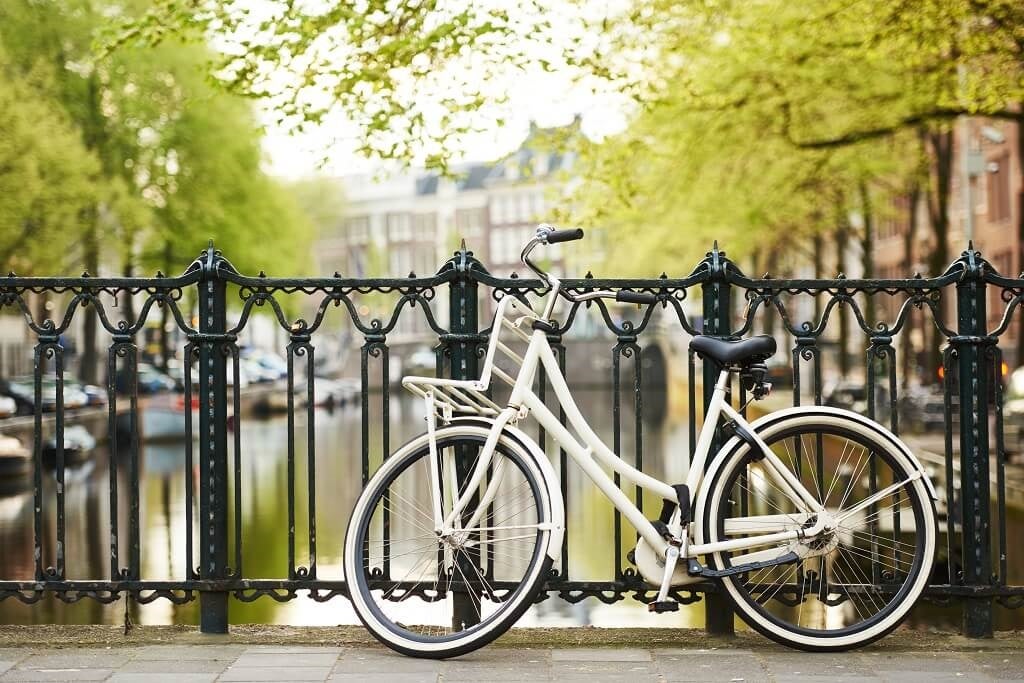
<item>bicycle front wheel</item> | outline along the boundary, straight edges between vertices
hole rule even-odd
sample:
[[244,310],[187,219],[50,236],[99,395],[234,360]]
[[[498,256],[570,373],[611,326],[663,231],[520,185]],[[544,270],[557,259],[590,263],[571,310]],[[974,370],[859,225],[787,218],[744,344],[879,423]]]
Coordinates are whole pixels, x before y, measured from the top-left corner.
[[[359,617],[376,638],[396,651],[417,657],[442,658],[461,655],[483,646],[502,634],[525,612],[548,575],[553,561],[546,552],[551,538],[551,511],[544,479],[533,460],[510,439],[500,438],[489,467],[462,519],[462,529],[448,535],[436,534],[434,528],[429,440],[425,434],[398,450],[373,476],[357,502],[346,537],[345,572],[352,603]],[[459,426],[436,431],[436,450],[443,512],[451,511],[454,501],[464,492],[487,435],[486,428]],[[478,520],[470,525],[478,507]]]
[[[811,409],[779,420],[759,434],[782,464],[824,508],[828,531],[794,540],[712,555],[716,568],[731,568],[791,552],[800,560],[753,570],[721,579],[740,616],[752,627],[778,642],[805,650],[836,651],[861,646],[880,638],[898,626],[927,584],[936,545],[936,522],[933,502],[921,473],[888,431],[855,415]],[[732,454],[714,476],[706,508],[705,539],[714,542],[814,527],[819,517],[796,500],[778,472],[745,442]]]

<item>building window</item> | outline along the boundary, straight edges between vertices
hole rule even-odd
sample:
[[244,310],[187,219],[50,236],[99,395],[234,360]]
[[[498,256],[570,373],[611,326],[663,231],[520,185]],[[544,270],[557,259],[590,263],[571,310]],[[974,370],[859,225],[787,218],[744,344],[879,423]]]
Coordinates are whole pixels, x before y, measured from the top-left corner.
[[484,213],[487,209],[481,209],[473,208],[471,209],[458,209],[455,214],[456,224],[456,229],[459,237],[470,239],[477,238],[481,235],[484,223]]
[[357,216],[346,219],[345,224],[345,232],[349,243],[353,245],[362,245],[368,243],[369,231],[369,220],[368,216]]
[[386,219],[388,241],[392,243],[399,242],[406,242],[411,241],[412,236],[410,222],[410,215],[406,213],[388,213]]
[[430,213],[426,214],[417,214],[412,217],[412,238],[417,242],[433,243],[436,235],[436,227],[437,223],[436,214]]
[[986,178],[987,190],[988,217],[992,221],[1003,221],[1010,218],[1010,170],[1008,153],[1004,153],[993,161]]

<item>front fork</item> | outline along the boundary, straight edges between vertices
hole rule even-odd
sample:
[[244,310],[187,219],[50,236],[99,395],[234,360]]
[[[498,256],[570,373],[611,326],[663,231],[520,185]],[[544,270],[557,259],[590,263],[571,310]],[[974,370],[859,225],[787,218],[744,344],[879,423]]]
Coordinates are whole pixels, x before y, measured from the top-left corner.
[[452,508],[446,515],[444,511],[444,493],[441,478],[441,469],[436,444],[436,417],[433,393],[429,391],[425,398],[427,413],[427,429],[429,438],[430,466],[434,531],[441,538],[450,538],[454,533],[470,531],[478,526],[484,512],[494,500],[504,476],[505,460],[500,461],[492,472],[483,496],[479,500],[471,517],[463,522],[463,512],[472,501],[492,462],[495,448],[502,432],[508,422],[518,411],[510,408],[503,410],[497,417],[483,446],[461,494],[453,454],[452,461],[445,466],[451,479]]

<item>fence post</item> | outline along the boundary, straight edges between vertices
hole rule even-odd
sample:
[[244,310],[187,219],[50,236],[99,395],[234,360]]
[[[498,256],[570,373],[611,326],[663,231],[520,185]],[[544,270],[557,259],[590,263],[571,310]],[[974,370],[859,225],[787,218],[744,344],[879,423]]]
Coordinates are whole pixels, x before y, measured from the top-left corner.
[[197,340],[199,353],[198,371],[200,480],[199,494],[200,578],[204,585],[200,590],[200,630],[204,633],[228,633],[228,594],[226,590],[208,588],[209,583],[227,579],[228,537],[227,408],[227,356],[223,345],[226,341],[226,284],[219,274],[219,268],[227,262],[211,244],[200,257],[201,275],[198,294],[199,332]]
[[[970,246],[961,256],[962,274],[956,285],[957,303],[957,336],[950,339],[957,361],[957,369],[960,427],[960,456],[963,583],[966,587],[977,590],[991,587],[992,576],[990,524],[989,447],[989,405],[991,372],[988,348],[995,340],[987,336],[986,283],[984,277],[989,264]],[[963,605],[962,633],[968,637],[979,638],[992,637],[992,598],[967,595]]]
[[[716,240],[712,250],[706,254],[705,260],[710,276],[702,285],[703,333],[710,335],[729,335],[731,331],[730,321],[731,299],[731,290],[726,276],[729,263],[725,253],[719,250]],[[726,597],[717,593],[707,593],[705,599],[706,632],[715,635],[734,635],[733,611]],[[703,362],[703,403],[705,415],[713,397],[714,387],[718,377],[718,370],[713,363]],[[721,432],[717,430],[711,445],[711,454],[715,453],[723,442]]]
[[[449,310],[450,318],[449,329],[450,375],[452,379],[464,380],[477,378],[479,373],[476,338],[479,334],[478,315],[478,284],[470,274],[470,270],[482,268],[464,242],[449,262],[456,272],[456,278],[449,284]],[[454,595],[453,629],[462,629],[479,623],[479,597],[467,592]],[[475,453],[469,446],[458,446],[455,451],[457,480],[460,488],[471,476],[471,466],[475,459]],[[479,566],[479,551],[467,554],[467,560]],[[475,501],[468,506],[469,511],[475,508]],[[464,574],[472,577],[472,569]]]

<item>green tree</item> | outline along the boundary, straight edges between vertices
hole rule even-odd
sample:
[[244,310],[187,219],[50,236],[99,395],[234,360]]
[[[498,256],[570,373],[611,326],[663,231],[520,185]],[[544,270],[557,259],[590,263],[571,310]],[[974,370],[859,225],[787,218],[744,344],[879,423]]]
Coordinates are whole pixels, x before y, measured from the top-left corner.
[[473,132],[490,129],[503,114],[506,94],[500,85],[525,68],[550,69],[565,60],[559,45],[569,43],[569,34],[584,27],[577,22],[552,26],[548,15],[572,13],[573,5],[549,0],[515,0],[509,3],[443,3],[432,0],[300,3],[289,0],[268,0],[256,6],[227,0],[158,0],[140,17],[130,17],[109,37],[108,46],[154,44],[181,34],[215,39],[221,53],[211,66],[216,79],[232,91],[265,99],[280,123],[297,129],[339,120],[358,128],[357,150],[369,156],[410,161],[445,170],[451,155]]
[[[50,75],[47,92],[54,105],[78,132],[82,144],[98,161],[103,190],[81,213],[80,229],[71,233],[81,247],[81,265],[91,273],[99,270],[101,253],[114,253],[121,263],[105,263],[131,275],[141,255],[144,265],[174,272],[194,257],[211,237],[222,245],[239,268],[255,270],[266,266],[266,255],[274,254],[274,266],[288,272],[301,265],[310,233],[292,198],[261,169],[260,132],[246,100],[210,86],[206,70],[212,55],[204,45],[168,42],[151,49],[126,49],[98,58],[92,47],[113,16],[134,17],[148,6],[140,1],[122,4],[100,0],[12,0],[0,6],[0,37],[9,48],[11,68],[25,75],[39,70]],[[86,309],[80,374],[86,381],[96,379],[95,312]]]
[[45,94],[48,74],[37,72],[24,76],[13,68],[0,41],[0,265],[5,271],[14,270],[22,274],[37,274],[78,265],[67,261],[67,254],[76,247],[71,226],[81,226],[84,213],[96,202],[101,188],[97,186],[100,173],[98,160],[86,150],[77,131],[60,110],[55,110]]

